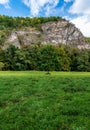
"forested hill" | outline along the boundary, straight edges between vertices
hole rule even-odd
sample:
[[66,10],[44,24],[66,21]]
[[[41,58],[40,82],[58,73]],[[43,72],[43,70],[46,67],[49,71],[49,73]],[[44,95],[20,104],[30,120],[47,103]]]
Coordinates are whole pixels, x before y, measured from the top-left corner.
[[38,18],[31,18],[27,17],[27,18],[18,17],[14,18],[6,16],[0,16],[0,70],[36,70],[45,71],[43,70],[50,71],[90,71],[90,44],[88,44],[89,39],[84,38],[84,37],[80,31],[72,24],[66,20],[59,17],[55,17],[43,18],[42,17]]
[[14,17],[14,18],[7,16],[0,16],[0,44],[1,48],[5,49],[6,48],[10,46],[8,45],[13,45],[19,48],[20,48],[23,46],[27,46],[33,44],[39,43],[44,44],[49,44],[60,45],[62,44],[70,46],[79,48],[80,49],[85,49],[83,48],[90,49],[90,46],[87,41],[79,30],[72,24],[68,21],[60,17],[42,17],[36,18],[38,17],[33,18],[25,17],[27,18],[19,17]]

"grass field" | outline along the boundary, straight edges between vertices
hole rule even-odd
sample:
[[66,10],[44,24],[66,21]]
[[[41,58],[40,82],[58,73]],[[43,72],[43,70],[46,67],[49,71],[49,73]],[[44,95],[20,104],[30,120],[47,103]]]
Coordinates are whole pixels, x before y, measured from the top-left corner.
[[16,72],[0,72],[0,130],[90,130],[90,73],[82,72],[83,73],[73,72],[53,72],[49,75],[46,74],[46,72],[34,72],[28,71],[22,72],[18,72],[14,71]]

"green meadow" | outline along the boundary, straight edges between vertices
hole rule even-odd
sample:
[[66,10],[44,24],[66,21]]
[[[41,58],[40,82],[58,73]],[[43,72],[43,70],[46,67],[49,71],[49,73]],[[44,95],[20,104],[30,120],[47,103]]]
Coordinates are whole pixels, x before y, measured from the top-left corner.
[[46,72],[30,71],[0,71],[0,130],[90,130],[90,73],[88,72],[50,72],[50,74],[46,74]]

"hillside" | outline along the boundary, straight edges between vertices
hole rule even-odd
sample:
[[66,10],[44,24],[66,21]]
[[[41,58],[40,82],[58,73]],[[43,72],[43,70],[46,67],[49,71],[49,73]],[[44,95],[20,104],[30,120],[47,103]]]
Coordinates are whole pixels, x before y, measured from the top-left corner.
[[27,46],[35,43],[48,44],[61,45],[59,44],[69,45],[73,47],[76,47],[80,49],[90,49],[90,46],[87,41],[79,30],[72,24],[68,21],[59,17],[39,18],[31,18],[27,17],[27,18],[18,17],[14,18],[6,16],[0,16],[0,44],[1,48],[5,49],[6,48],[11,44],[19,48],[20,48],[23,46]]

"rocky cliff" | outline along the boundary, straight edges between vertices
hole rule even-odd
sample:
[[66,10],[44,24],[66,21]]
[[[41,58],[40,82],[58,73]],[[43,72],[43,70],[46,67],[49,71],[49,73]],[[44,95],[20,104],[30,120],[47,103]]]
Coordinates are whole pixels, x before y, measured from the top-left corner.
[[15,31],[15,29],[10,32],[10,34],[5,40],[3,47],[4,49],[8,47],[11,43],[12,44],[15,46],[20,48],[22,46],[28,45],[40,42],[42,44],[53,44],[58,45],[62,44],[69,45],[73,47],[78,47],[76,48],[82,49],[87,48],[85,49],[90,49],[90,44],[87,43],[82,33],[72,24],[65,20],[60,20],[62,21],[48,22],[46,23],[41,25],[41,29],[39,30],[35,28],[31,27],[24,27],[21,29],[17,30],[17,28]]

